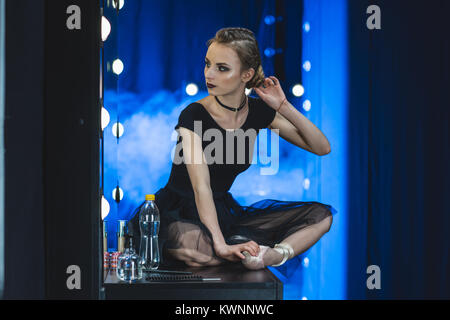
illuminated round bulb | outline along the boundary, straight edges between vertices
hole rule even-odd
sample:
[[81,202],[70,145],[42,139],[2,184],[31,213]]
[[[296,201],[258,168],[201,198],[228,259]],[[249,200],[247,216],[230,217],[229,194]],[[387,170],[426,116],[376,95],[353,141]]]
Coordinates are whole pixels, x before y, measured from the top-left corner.
[[310,30],[310,26],[309,22],[305,22],[303,25],[303,28],[305,32],[309,32]]
[[307,297],[304,296],[303,298],[302,296],[302,300],[308,300]]
[[264,19],[265,24],[268,25],[272,25],[276,21],[275,17],[271,15],[267,15]]
[[309,101],[308,99],[304,101],[303,104],[303,109],[306,111],[310,111],[311,107],[311,104],[310,99]]
[[[112,128],[112,132],[113,134],[117,139],[117,137],[119,138],[123,135],[124,131],[124,128],[122,124],[118,122],[114,123],[114,124]],[[119,131],[118,133],[118,137],[117,134],[117,127]]]
[[[123,198],[123,192],[121,188],[119,186],[118,190],[119,188],[119,200],[120,202]],[[112,192],[112,198],[117,201],[116,196],[116,187]]]
[[103,131],[108,125],[110,121],[110,116],[108,111],[103,107],[102,106],[101,113],[101,126]]
[[111,31],[111,25],[107,18],[103,16],[102,15],[101,30],[102,41],[106,41]]
[[120,59],[115,59],[112,65],[113,72],[118,75],[120,75],[122,72],[124,68],[124,64],[123,63]]
[[191,83],[187,85],[185,90],[188,95],[193,96],[197,94],[198,92],[198,86],[196,84],[192,83]]
[[275,55],[276,52],[275,49],[271,48],[266,48],[264,51],[265,56],[269,57],[269,58]]
[[311,64],[309,60],[308,60],[304,62],[303,67],[306,72],[309,72],[311,68]]
[[[122,8],[124,4],[124,0],[120,0],[118,1],[119,3],[119,10],[122,9]],[[112,3],[113,3],[113,7],[116,8],[116,1],[113,0]]]
[[298,97],[302,96],[304,93],[304,89],[302,85],[298,84],[297,84],[293,86],[292,91],[293,95],[294,95]]
[[104,198],[106,197],[102,196],[101,203],[101,216],[103,221],[106,218],[110,211],[110,207],[109,202]]
[[303,260],[303,264],[305,268],[306,266],[306,269],[309,265],[309,258],[305,257]]
[[305,178],[303,182],[303,185],[304,189],[308,190],[310,186],[310,180],[307,178]]

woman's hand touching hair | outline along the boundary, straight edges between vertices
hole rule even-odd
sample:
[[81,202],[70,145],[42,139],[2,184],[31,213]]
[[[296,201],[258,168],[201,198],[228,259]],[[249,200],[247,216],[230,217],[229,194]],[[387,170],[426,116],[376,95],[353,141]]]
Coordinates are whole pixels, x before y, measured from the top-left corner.
[[254,88],[255,91],[266,104],[278,111],[281,105],[286,98],[285,94],[277,78],[273,76],[264,79],[264,83],[259,86]]

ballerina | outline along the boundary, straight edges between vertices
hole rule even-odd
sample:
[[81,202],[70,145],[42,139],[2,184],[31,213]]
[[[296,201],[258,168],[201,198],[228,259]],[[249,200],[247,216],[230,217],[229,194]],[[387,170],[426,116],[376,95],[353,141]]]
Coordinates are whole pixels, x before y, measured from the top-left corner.
[[[218,31],[215,36],[207,42],[204,73],[209,96],[190,104],[181,112],[176,129],[179,133],[176,153],[182,157],[183,162],[173,162],[168,184],[156,193],[156,201],[161,214],[161,226],[160,233],[162,257],[181,261],[190,266],[212,266],[230,262],[242,262],[245,267],[255,270],[270,266],[278,266],[309,248],[330,230],[333,215],[337,212],[332,206],[313,201],[285,201],[265,199],[249,206],[241,206],[233,197],[229,191],[236,177],[250,167],[255,137],[238,140],[245,144],[238,149],[245,154],[232,155],[231,159],[241,156],[246,160],[242,163],[218,163],[206,158],[208,143],[203,135],[196,134],[195,124],[200,122],[204,129],[215,130],[224,136],[269,128],[293,145],[320,156],[330,153],[330,145],[325,135],[287,100],[279,81],[275,76],[265,77],[262,66],[257,42],[252,31],[244,28],[225,28]],[[218,143],[215,150],[229,156],[232,150],[225,144]],[[245,89],[253,89],[260,98],[253,98],[245,94]]]

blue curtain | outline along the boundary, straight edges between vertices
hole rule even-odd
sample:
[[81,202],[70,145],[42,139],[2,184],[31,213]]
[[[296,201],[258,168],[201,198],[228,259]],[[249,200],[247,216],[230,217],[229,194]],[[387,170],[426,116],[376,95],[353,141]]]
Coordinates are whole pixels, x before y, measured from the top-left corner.
[[[403,299],[450,298],[449,256],[450,212],[445,199],[449,194],[449,113],[450,99],[448,94],[450,49],[448,36],[441,31],[446,29],[445,20],[450,8],[448,1],[435,0],[420,4],[406,1],[376,1],[381,10],[381,30],[368,31],[361,17],[369,4],[351,2],[349,14],[350,81],[349,92],[349,177],[348,298],[353,299]],[[367,289],[366,282],[368,277],[367,268],[370,264],[379,266],[381,274],[381,289]]]

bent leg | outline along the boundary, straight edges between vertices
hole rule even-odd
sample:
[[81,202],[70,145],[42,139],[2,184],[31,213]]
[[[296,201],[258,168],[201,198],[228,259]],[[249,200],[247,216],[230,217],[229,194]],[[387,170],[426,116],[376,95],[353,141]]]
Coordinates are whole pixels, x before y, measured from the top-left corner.
[[[291,246],[294,252],[293,256],[291,256],[287,259],[291,259],[296,256],[304,252],[314,245],[330,228],[332,219],[332,216],[329,216],[318,223],[311,225],[300,230],[292,234],[283,240],[282,240],[281,244],[287,244]],[[284,255],[277,250],[269,247],[265,253],[263,259],[265,266],[275,265],[280,263],[283,261]]]
[[[256,215],[245,219],[241,225],[247,227],[255,236],[255,238],[259,237],[256,242],[272,247],[276,244],[286,244],[293,248],[293,253],[289,258],[296,256],[304,252],[314,245],[324,234],[330,230],[332,219],[332,215],[327,207],[319,203],[312,203],[300,207],[287,210],[275,211],[266,214]],[[265,253],[263,259],[266,266],[280,263],[283,259],[283,253],[270,247]],[[264,235],[263,239],[260,235]]]
[[199,267],[202,266],[215,266],[223,263],[224,261],[215,255],[210,237],[198,226],[194,224],[179,221],[170,224],[168,228],[169,234],[169,243],[171,244],[167,250],[168,253],[176,259],[184,262],[189,266]]
[[332,223],[332,216],[330,215],[319,222],[315,224],[306,227],[292,234],[283,240],[282,243],[287,243],[293,248],[294,252],[294,257],[304,252],[314,245],[323,235],[329,231]]

